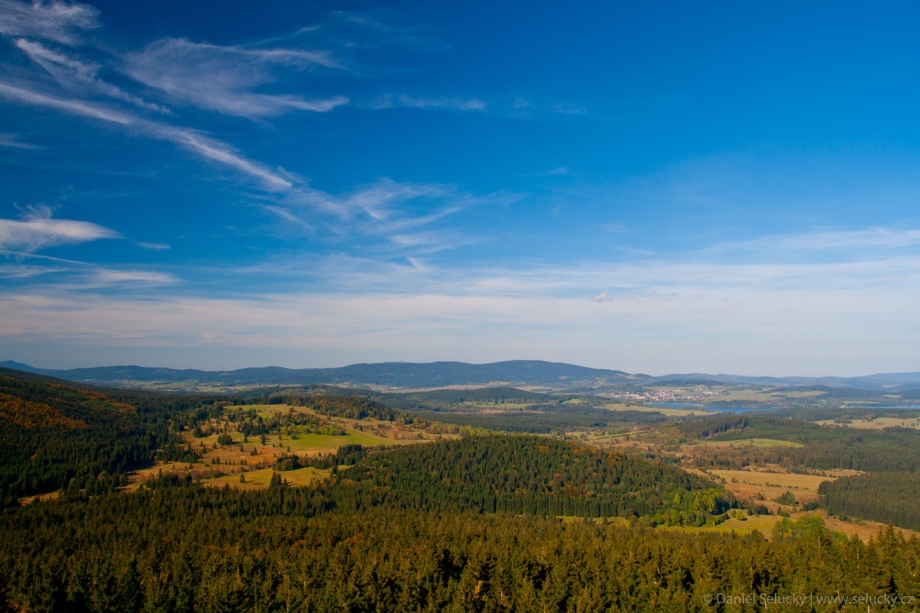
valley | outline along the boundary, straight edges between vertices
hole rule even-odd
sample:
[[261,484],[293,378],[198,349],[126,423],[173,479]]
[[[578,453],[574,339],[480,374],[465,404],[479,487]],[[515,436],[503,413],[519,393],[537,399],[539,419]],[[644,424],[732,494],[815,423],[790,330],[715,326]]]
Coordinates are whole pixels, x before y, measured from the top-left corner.
[[[741,412],[612,401],[609,393],[559,392],[503,386],[422,387],[400,392],[322,385],[257,387],[242,393],[190,394],[87,387],[39,375],[0,369],[0,433],[6,450],[0,473],[4,490],[0,539],[0,599],[41,608],[28,589],[44,580],[59,603],[74,603],[86,592],[99,602],[111,581],[131,587],[125,602],[186,601],[227,609],[227,594],[277,608],[277,597],[254,591],[252,585],[299,575],[301,582],[277,593],[300,606],[317,606],[324,594],[350,593],[373,602],[385,597],[376,581],[353,583],[354,555],[375,557],[409,547],[439,587],[428,595],[459,603],[483,593],[482,603],[550,603],[549,589],[570,595],[589,586],[575,570],[586,556],[612,556],[627,568],[639,590],[654,601],[662,595],[642,578],[649,569],[626,562],[629,548],[653,546],[670,553],[655,566],[693,579],[668,585],[681,599],[702,599],[705,589],[730,589],[729,578],[710,588],[695,559],[732,568],[739,563],[776,577],[759,588],[778,595],[806,577],[808,589],[823,590],[825,573],[800,547],[818,548],[828,556],[883,555],[891,545],[906,553],[890,572],[905,573],[920,556],[920,517],[913,502],[920,456],[916,409],[796,407]],[[383,573],[402,590],[411,588],[420,568],[371,565],[361,572]],[[173,586],[173,596],[158,595],[148,581],[166,571],[192,578],[187,588]],[[115,543],[136,557],[127,567],[107,565],[99,556]],[[316,564],[320,553],[333,574],[308,579],[289,565]],[[841,586],[872,590],[873,573],[853,568]],[[232,588],[233,576],[217,559],[235,559],[247,581]],[[158,553],[163,538],[190,553],[181,559]],[[225,583],[219,592],[202,592],[206,575]],[[484,547],[475,554],[468,539],[475,534]],[[69,551],[65,566],[53,566],[60,551]],[[64,543],[56,534],[62,524],[73,539]],[[539,595],[527,591],[528,581],[541,586]],[[782,571],[770,564],[777,557],[786,560]],[[63,572],[48,585],[49,568]],[[615,590],[598,602],[616,603]],[[262,547],[267,537],[277,555]]]

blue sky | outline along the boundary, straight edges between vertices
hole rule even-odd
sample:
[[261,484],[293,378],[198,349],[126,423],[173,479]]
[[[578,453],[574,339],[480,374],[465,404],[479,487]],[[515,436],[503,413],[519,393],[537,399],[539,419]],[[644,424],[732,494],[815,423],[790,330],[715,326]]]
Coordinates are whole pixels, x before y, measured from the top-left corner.
[[50,367],[133,364],[217,369],[274,364],[298,368],[382,361],[545,359],[638,372],[724,372],[781,375],[845,375],[920,370],[920,159],[918,5],[835,3],[442,3],[166,2],[30,3],[0,0],[0,357]]

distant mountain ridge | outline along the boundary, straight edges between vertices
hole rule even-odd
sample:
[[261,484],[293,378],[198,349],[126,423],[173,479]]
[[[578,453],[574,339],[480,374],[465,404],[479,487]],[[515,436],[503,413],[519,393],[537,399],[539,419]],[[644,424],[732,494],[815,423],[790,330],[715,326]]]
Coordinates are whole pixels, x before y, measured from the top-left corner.
[[731,375],[722,374],[716,375],[698,373],[688,374],[671,374],[657,377],[661,382],[695,381],[717,382],[728,385],[749,384],[772,386],[845,388],[872,391],[896,391],[917,388],[920,384],[920,372],[904,372],[900,373],[883,373],[853,377],[837,377],[833,376],[819,377],[778,377]]
[[485,385],[498,382],[555,387],[615,385],[646,383],[655,379],[645,375],[633,375],[620,371],[583,367],[568,364],[526,360],[516,360],[479,365],[457,362],[412,363],[396,362],[369,364],[356,364],[338,368],[291,369],[279,367],[247,368],[229,371],[213,371],[125,366],[100,367],[63,370],[40,369],[16,362],[0,362],[0,366],[81,382],[100,384],[117,384],[130,381],[175,383],[189,381],[218,383],[224,385],[258,385],[361,384],[411,388],[456,385]]
[[12,361],[0,362],[0,366],[73,381],[101,385],[123,385],[129,382],[158,383],[179,383],[184,382],[213,383],[226,386],[243,385],[290,385],[335,384],[370,385],[406,388],[441,387],[452,385],[487,385],[497,383],[565,388],[619,386],[724,384],[729,385],[749,384],[771,386],[844,388],[880,392],[889,391],[893,392],[920,387],[920,372],[885,373],[856,377],[776,377],[694,373],[665,375],[660,377],[536,360],[515,360],[484,364],[473,364],[449,361],[425,363],[396,362],[352,364],[344,367],[295,369],[273,366],[221,371],[132,366],[93,367],[64,370],[43,369]]

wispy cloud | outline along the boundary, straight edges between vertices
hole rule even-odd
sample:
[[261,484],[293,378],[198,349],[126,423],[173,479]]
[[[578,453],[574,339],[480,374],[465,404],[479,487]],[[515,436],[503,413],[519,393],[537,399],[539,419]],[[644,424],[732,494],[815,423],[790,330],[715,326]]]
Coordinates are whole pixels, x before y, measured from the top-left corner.
[[162,106],[148,102],[137,96],[128,93],[118,87],[99,78],[98,73],[101,67],[99,64],[78,59],[48,48],[40,43],[23,39],[18,39],[14,42],[18,48],[53,77],[60,84],[71,90],[75,89],[88,90],[135,105],[144,109],[169,114],[170,110]]
[[273,71],[280,66],[301,70],[317,68],[341,68],[340,64],[327,52],[290,49],[253,49],[196,43],[181,39],[164,39],[154,43],[139,52],[128,55],[126,59],[126,71],[135,80],[163,92],[172,100],[225,114],[249,118],[272,117],[294,110],[326,112],[348,103],[348,98],[340,95],[326,98],[308,99],[296,95],[258,93],[256,89],[274,82],[276,77]]
[[418,258],[411,257],[407,257],[407,261],[415,268],[420,271],[424,273],[429,273],[430,269]]
[[444,219],[474,207],[509,203],[521,198],[515,194],[474,195],[463,192],[452,186],[436,184],[402,183],[385,178],[347,193],[336,195],[301,185],[296,186],[277,203],[265,205],[265,209],[275,214],[286,222],[312,232],[318,222],[340,236],[356,235],[381,239],[391,247],[417,254],[434,252],[469,244],[475,240],[453,229],[446,229],[439,223]]
[[63,43],[73,43],[77,41],[80,31],[95,29],[99,26],[98,10],[89,5],[76,3],[67,4],[59,1],[41,2],[37,0],[30,4],[16,0],[0,0],[0,33],[10,36],[22,36],[37,37]]
[[444,109],[468,111],[481,111],[486,110],[487,104],[481,100],[477,99],[445,98],[417,98],[403,95],[399,97],[400,104],[404,106],[422,109]]
[[0,219],[0,249],[10,251],[33,252],[43,248],[71,244],[77,244],[107,238],[119,238],[119,234],[112,230],[89,222],[63,219],[53,219],[49,208],[44,206],[35,206],[26,210],[22,220]]
[[[760,260],[716,259],[706,250],[688,251],[667,255],[638,253],[618,262],[592,261],[555,265],[454,264],[445,259],[426,261],[424,268],[432,276],[418,276],[418,266],[397,266],[393,263],[338,256],[306,262],[296,260],[288,267],[288,260],[249,271],[235,270],[233,275],[252,274],[269,283],[297,278],[301,284],[306,276],[314,286],[344,292],[374,291],[411,294],[425,291],[445,294],[501,296],[525,299],[559,298],[584,300],[596,298],[598,302],[653,300],[681,300],[681,296],[708,295],[712,298],[772,293],[793,295],[804,292],[838,292],[898,294],[902,287],[920,285],[920,255],[909,246],[880,255],[874,252],[852,253],[848,260],[826,261],[819,258],[801,257],[791,262],[781,253],[763,253]],[[408,236],[397,233],[387,239],[408,250],[402,255],[418,260],[426,245],[450,239],[463,240],[465,236],[450,236],[448,231],[438,228],[430,237],[424,228]]]
[[19,263],[14,264],[0,264],[0,278],[11,280],[12,279],[28,279],[42,275],[46,275],[65,270],[61,267],[26,265]]
[[145,124],[150,134],[157,137],[174,142],[206,158],[229,166],[251,177],[261,180],[271,190],[286,190],[292,187],[291,181],[257,163],[247,159],[227,144],[217,140],[209,138],[194,131],[186,129],[174,128],[157,124]]
[[227,144],[186,128],[177,128],[166,124],[143,119],[126,112],[113,110],[94,103],[71,99],[63,99],[5,84],[0,83],[0,95],[24,104],[47,107],[103,121],[131,127],[141,134],[151,137],[172,142],[185,148],[206,159],[223,164],[260,181],[271,190],[284,190],[292,187],[291,181],[257,163],[246,158]]
[[271,205],[264,205],[265,210],[275,214],[283,220],[290,223],[298,229],[310,234],[315,231],[316,227],[300,217],[299,217],[284,207]]
[[137,242],[136,245],[144,249],[155,251],[159,251],[170,250],[171,246],[168,244],[161,243],[141,242]]
[[90,282],[95,285],[107,285],[133,283],[138,283],[159,285],[176,283],[180,280],[173,275],[166,273],[152,271],[132,270],[115,270],[103,268],[98,268],[92,272]]
[[377,51],[382,48],[409,47],[431,51],[441,49],[445,46],[439,42],[433,30],[422,26],[400,24],[396,15],[389,11],[378,9],[364,12],[348,11],[332,11],[323,18],[321,22],[298,29],[294,37],[305,36],[330,48],[352,51]]
[[[609,290],[604,301],[591,301],[597,293],[567,297],[547,294],[536,286],[538,270],[529,293],[510,294],[483,284],[468,284],[463,291],[450,291],[447,282],[432,287],[430,281],[444,271],[425,273],[413,266],[402,266],[428,281],[409,292],[373,291],[258,292],[247,298],[215,298],[164,292],[143,297],[60,292],[5,292],[0,295],[0,336],[5,347],[24,348],[52,340],[62,351],[109,346],[174,348],[173,359],[202,346],[202,332],[208,332],[210,341],[229,348],[246,349],[229,368],[272,362],[298,366],[398,359],[416,360],[459,359],[476,362],[531,356],[634,371],[664,372],[699,367],[705,370],[739,369],[774,374],[829,372],[855,373],[913,359],[920,334],[912,324],[919,296],[917,283],[899,283],[890,276],[873,288],[829,282],[778,290],[754,281],[741,286],[695,284],[705,274],[724,272],[712,267],[684,283],[677,278],[688,270],[674,265],[665,274],[674,282],[668,289],[623,296]],[[920,262],[912,264],[915,281]]]
[[567,166],[561,166],[552,169],[525,175],[523,176],[534,177],[540,177],[563,176],[572,175],[573,171]]
[[[18,280],[41,276],[48,277],[42,286],[47,290],[73,294],[127,285],[153,287],[180,283],[180,279],[173,274],[130,267],[113,268],[89,262],[37,254],[23,249],[21,244],[19,252],[0,247],[0,252],[16,263],[0,265],[0,278]],[[75,242],[87,242],[83,240],[75,241],[68,238],[67,242],[55,244],[71,244]],[[22,264],[23,261],[35,262],[29,265]],[[71,229],[69,235],[79,231]],[[88,233],[83,231],[81,237]]]
[[583,115],[587,114],[587,109],[583,105],[571,103],[556,103],[550,107],[550,110],[555,113],[571,115]]
[[486,102],[477,98],[441,97],[416,97],[405,95],[394,96],[389,94],[377,98],[371,106],[376,109],[400,108],[410,108],[434,110],[473,111],[486,111],[488,106]]
[[890,250],[916,246],[920,245],[920,229],[896,229],[877,227],[854,230],[818,230],[802,233],[765,236],[749,240],[724,243],[708,249],[709,252],[720,253],[728,252],[754,254],[781,254],[783,258],[800,257],[804,254],[841,253],[846,256],[858,251],[860,256],[866,250]]
[[[169,101],[195,105],[206,110],[253,119],[277,115],[293,110],[327,112],[349,101],[342,95],[312,98],[283,93],[267,93],[257,90],[274,82],[280,69],[296,70],[343,69],[328,51],[284,48],[261,48],[229,47],[190,42],[182,39],[162,39],[137,52],[117,57],[109,50],[93,49],[92,60],[86,58],[76,33],[98,27],[98,10],[84,5],[55,2],[27,4],[13,0],[0,0],[0,33],[13,37],[15,46],[61,86],[55,90],[41,74],[18,71],[16,81],[0,82],[0,97],[17,103],[47,108],[125,127],[133,134],[171,142],[205,160],[220,164],[257,181],[260,186],[272,192],[290,190],[295,184],[285,173],[271,169],[249,158],[233,146],[192,128],[172,124],[164,119],[149,119],[146,111],[169,115],[170,108],[149,101],[100,77],[100,72],[120,70],[143,85],[163,93]],[[11,138],[0,141],[2,146],[27,148]]]
[[129,125],[134,122],[134,118],[126,113],[89,102],[71,99],[63,99],[4,83],[0,83],[0,96],[22,103],[41,106],[117,124],[124,125]]
[[435,198],[445,196],[454,189],[442,185],[403,183],[398,183],[390,179],[382,179],[374,184],[362,187],[350,193],[340,196],[336,196],[317,190],[303,191],[299,202],[313,206],[318,209],[333,212],[342,217],[354,217],[356,213],[361,212],[376,220],[382,221],[393,217],[393,205],[421,198]]
[[7,134],[0,134],[0,147],[4,147],[31,150],[37,150],[42,148],[40,146],[20,141],[15,135]]

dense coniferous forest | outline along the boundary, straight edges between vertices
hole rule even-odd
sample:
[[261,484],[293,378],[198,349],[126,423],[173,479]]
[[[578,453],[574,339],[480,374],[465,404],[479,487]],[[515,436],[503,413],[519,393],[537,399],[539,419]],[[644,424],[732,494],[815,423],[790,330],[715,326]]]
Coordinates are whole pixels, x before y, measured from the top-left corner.
[[[920,541],[907,541],[892,531],[869,543],[839,540],[818,525],[780,532],[772,542],[756,533],[748,537],[691,535],[584,522],[571,523],[503,514],[435,513],[400,509],[312,514],[289,501],[292,492],[280,486],[254,493],[173,485],[128,496],[106,495],[90,500],[47,502],[3,514],[0,535],[0,600],[8,609],[39,611],[602,611],[614,610],[675,611],[764,610],[764,606],[726,607],[717,603],[719,597],[778,599],[794,596],[870,598],[895,604],[870,610],[915,610]],[[865,610],[865,606],[844,607],[816,604],[813,610]]]
[[327,495],[337,501],[352,499],[359,509],[379,505],[423,510],[444,511],[510,512],[516,514],[593,517],[643,517],[651,522],[675,525],[703,525],[735,504],[731,495],[711,481],[685,472],[674,466],[610,453],[553,439],[543,439],[531,436],[481,436],[370,454],[348,471],[340,472],[327,488]]
[[839,479],[821,484],[819,491],[823,498],[823,503],[829,513],[840,515],[860,517],[913,529],[920,530],[920,507],[917,500],[920,489],[920,474],[913,472],[876,472]]
[[678,429],[687,436],[722,441],[738,441],[755,437],[797,442],[802,447],[787,447],[722,449],[698,456],[697,461],[701,467],[737,468],[753,464],[776,464],[790,469],[803,468],[824,470],[843,469],[866,471],[899,471],[914,472],[920,469],[920,432],[914,429],[890,428],[879,430],[860,430],[820,426],[813,423],[792,419],[768,416],[742,416],[730,415],[679,424]]
[[657,413],[647,413],[635,411],[611,411],[589,408],[554,412],[539,412],[523,409],[519,412],[508,411],[492,414],[433,411],[410,409],[412,415],[425,420],[435,421],[473,428],[481,428],[509,432],[543,434],[560,433],[567,429],[603,428],[621,426],[625,424],[650,424],[663,422],[667,418]]

